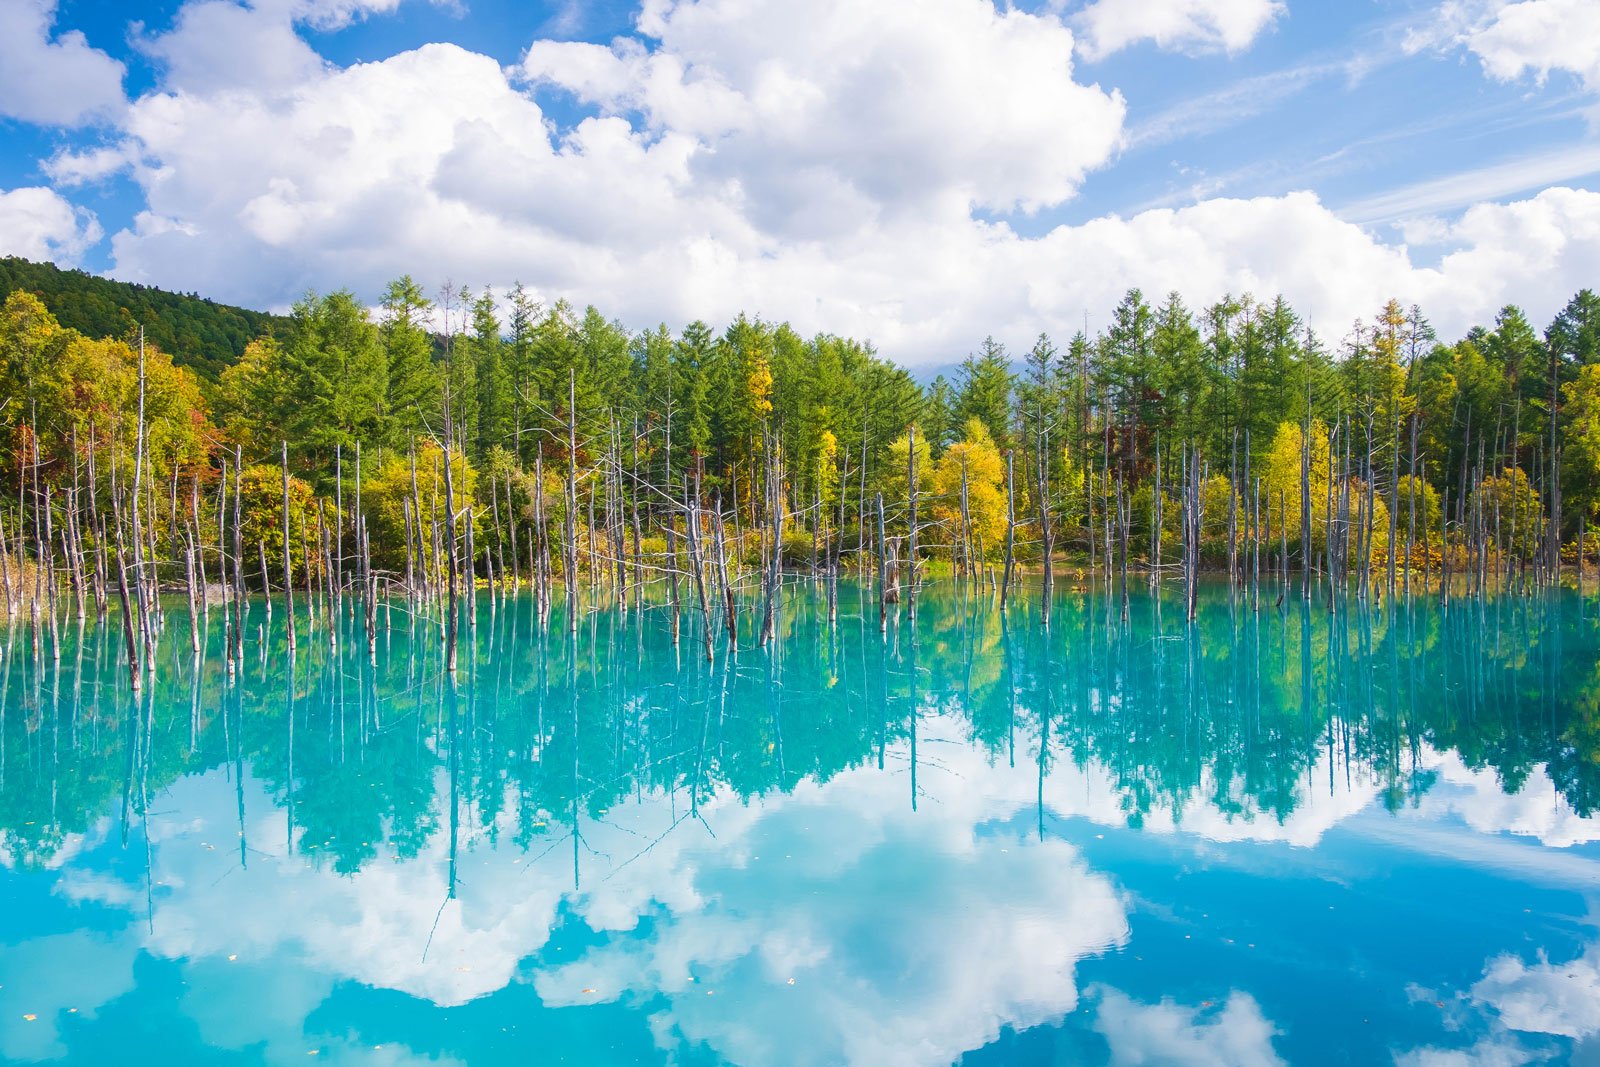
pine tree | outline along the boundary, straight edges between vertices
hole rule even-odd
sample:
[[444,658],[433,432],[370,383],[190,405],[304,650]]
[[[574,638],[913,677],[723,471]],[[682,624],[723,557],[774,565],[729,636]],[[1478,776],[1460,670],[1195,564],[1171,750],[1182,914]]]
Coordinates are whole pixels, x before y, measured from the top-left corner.
[[407,441],[427,430],[430,419],[437,412],[439,383],[432,362],[432,341],[427,330],[433,306],[410,275],[406,275],[388,284],[384,294],[379,334],[386,363],[386,388],[382,408],[388,420],[390,439],[395,442]]

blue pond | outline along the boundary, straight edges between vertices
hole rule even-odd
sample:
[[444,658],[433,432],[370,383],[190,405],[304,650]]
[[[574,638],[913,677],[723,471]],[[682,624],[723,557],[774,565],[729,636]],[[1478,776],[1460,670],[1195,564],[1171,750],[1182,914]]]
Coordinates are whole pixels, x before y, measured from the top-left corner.
[[786,587],[774,643],[706,657],[692,617],[674,646],[665,606],[585,609],[574,633],[558,603],[546,628],[528,598],[477,598],[453,681],[444,670],[438,622],[389,605],[370,653],[358,612],[297,618],[298,653],[288,654],[283,606],[250,605],[241,670],[225,670],[222,612],[214,608],[197,657],[182,609],[171,606],[151,685],[132,695],[117,625],[64,621],[56,650],[23,622],[0,637],[0,1059],[69,1064],[863,1064],[1600,1062],[1600,606],[1567,590],[1531,598],[1368,605],[1264,596],[1259,608],[1208,585],[1191,624],[1176,597],[1108,596],[1101,586],[1060,588],[1047,631],[1032,587],[1002,611],[992,596],[937,583],[881,630],[869,592],[845,584],[835,625],[819,589],[801,580]]

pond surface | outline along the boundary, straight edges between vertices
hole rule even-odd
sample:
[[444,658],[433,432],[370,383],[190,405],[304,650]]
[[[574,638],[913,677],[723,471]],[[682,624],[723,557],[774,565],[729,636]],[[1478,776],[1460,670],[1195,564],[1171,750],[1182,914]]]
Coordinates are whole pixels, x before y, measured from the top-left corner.
[[58,667],[47,642],[36,660],[25,624],[0,637],[0,1059],[60,1063],[420,1064],[631,1063],[843,1064],[1600,1062],[1600,608],[1573,595],[1375,608],[1232,603],[1225,587],[1205,587],[1193,626],[1176,600],[1132,596],[1127,619],[1103,591],[1062,590],[1047,633],[1030,590],[1002,615],[993,600],[934,585],[881,635],[875,610],[848,584],[833,628],[813,586],[787,589],[776,645],[706,662],[690,618],[675,649],[663,609],[591,611],[570,635],[559,603],[543,636],[528,600],[479,600],[454,687],[444,678],[437,624],[393,609],[370,657],[357,619],[345,619],[338,651],[301,614],[299,654],[287,655],[282,608],[251,607],[242,673],[224,672],[222,611],[213,609],[204,656],[191,655],[187,617],[171,612],[153,685],[136,701],[126,685],[119,625],[65,626]]

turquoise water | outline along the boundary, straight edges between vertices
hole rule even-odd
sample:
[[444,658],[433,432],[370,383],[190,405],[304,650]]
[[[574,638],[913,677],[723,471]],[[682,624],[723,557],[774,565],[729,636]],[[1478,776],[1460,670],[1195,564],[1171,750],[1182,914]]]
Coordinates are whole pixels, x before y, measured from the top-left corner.
[[299,654],[287,655],[282,612],[252,606],[240,676],[225,673],[220,609],[197,660],[182,612],[171,613],[153,686],[137,701],[126,686],[118,626],[64,627],[59,665],[33,653],[26,625],[0,636],[0,1059],[60,1063],[421,1064],[628,1063],[853,1064],[1598,1062],[1600,1040],[1600,607],[1572,595],[1329,613],[1296,600],[1254,612],[1210,586],[1191,626],[1176,600],[1115,602],[1086,589],[1061,591],[1048,634],[1027,592],[1002,616],[993,600],[934,585],[884,633],[848,584],[832,629],[816,589],[788,587],[775,645],[706,664],[690,618],[675,649],[663,610],[588,612],[570,636],[559,603],[543,636],[527,601],[478,602],[453,687],[444,678],[437,624],[392,610],[370,656],[358,620],[346,619],[338,652],[301,617]]

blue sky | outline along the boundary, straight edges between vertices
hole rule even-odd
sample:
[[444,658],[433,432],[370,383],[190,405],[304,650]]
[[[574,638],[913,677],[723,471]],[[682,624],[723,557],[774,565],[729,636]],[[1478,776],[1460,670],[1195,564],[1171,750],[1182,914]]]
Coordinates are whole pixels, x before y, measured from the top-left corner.
[[0,0],[0,249],[258,307],[283,307],[309,288],[349,287],[371,300],[386,278],[408,271],[428,285],[530,286],[542,299],[592,303],[631,326],[725,319],[739,310],[871,340],[912,365],[956,358],[990,332],[1015,347],[1103,319],[1122,289],[1179,290],[1194,306],[1234,293],[1287,294],[1314,327],[1336,339],[1390,296],[1419,304],[1450,335],[1517,301],[1545,320],[1579,287],[1600,283],[1600,5],[1588,0],[1096,0],[997,7],[989,0],[705,0],[532,4],[487,0],[178,0],[144,5],[93,0]]

